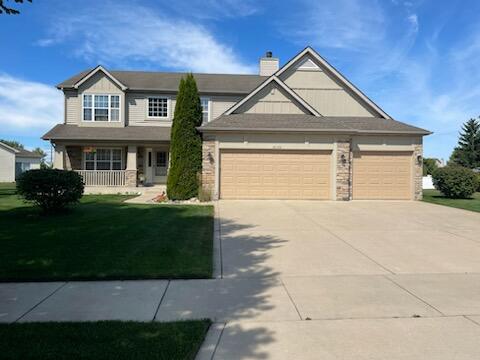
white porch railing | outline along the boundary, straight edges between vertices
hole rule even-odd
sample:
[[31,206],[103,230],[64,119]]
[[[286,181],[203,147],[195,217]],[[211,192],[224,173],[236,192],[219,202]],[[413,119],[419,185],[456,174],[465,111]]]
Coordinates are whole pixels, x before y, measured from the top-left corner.
[[126,172],[123,170],[74,170],[82,176],[85,186],[125,186],[126,182]]

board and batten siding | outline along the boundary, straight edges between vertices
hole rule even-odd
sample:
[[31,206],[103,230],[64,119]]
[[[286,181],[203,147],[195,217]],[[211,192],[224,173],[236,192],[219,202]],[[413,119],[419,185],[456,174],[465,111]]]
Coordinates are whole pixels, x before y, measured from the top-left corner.
[[319,67],[307,69],[293,67],[281,75],[281,79],[288,86],[298,94],[321,114],[324,116],[362,116],[369,117],[378,115],[357,99],[348,91],[335,81],[325,72]]
[[287,95],[283,89],[281,89],[273,83],[261,90],[245,103],[236,110],[235,113],[249,113],[258,114],[262,113],[275,114],[304,114],[305,112]]

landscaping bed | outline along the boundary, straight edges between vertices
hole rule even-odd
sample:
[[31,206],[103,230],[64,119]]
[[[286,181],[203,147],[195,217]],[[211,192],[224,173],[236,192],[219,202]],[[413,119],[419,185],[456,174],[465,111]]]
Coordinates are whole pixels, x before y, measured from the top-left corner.
[[193,360],[204,338],[210,324],[209,320],[163,323],[145,323],[112,321],[90,322],[63,322],[0,324],[0,359],[26,359],[51,360],[90,359],[105,360],[109,359],[150,360],[156,359],[169,360]]
[[442,195],[439,191],[435,190],[423,190],[423,201],[436,204],[458,208],[471,211],[480,212],[480,193],[476,192],[470,199],[454,199],[448,198]]
[[48,216],[42,215],[38,209],[25,203],[15,195],[13,184],[0,184],[0,193],[0,281],[102,280],[111,279],[210,278],[212,273],[213,239],[213,206],[182,205],[162,206],[123,203],[132,196],[112,195],[88,195],[83,197],[80,203],[61,214]]

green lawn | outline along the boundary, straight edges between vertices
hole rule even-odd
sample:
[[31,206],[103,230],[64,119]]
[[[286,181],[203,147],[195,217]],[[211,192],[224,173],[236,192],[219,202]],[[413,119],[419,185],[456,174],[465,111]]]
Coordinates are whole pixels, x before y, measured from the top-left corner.
[[0,360],[21,359],[52,360],[91,359],[102,360],[111,359],[148,360],[152,359],[173,360],[193,360],[203,340],[210,324],[208,320],[192,321],[165,323],[145,323],[112,321],[73,323],[30,323],[0,324]]
[[439,191],[435,190],[423,190],[423,201],[436,204],[458,208],[478,212],[480,212],[480,192],[475,193],[471,199],[450,199],[443,196]]
[[38,209],[25,203],[15,195],[13,186],[2,184],[0,190],[0,281],[107,279],[189,278],[209,278],[212,273],[213,227],[213,206],[203,206],[136,205],[123,203],[128,197],[118,195],[84,196],[80,204],[73,206],[71,210],[59,215],[49,216],[40,215]]

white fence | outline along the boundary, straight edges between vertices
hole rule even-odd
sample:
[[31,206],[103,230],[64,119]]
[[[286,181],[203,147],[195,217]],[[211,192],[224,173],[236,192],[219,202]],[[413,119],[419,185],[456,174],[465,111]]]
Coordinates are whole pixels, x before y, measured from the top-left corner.
[[125,186],[126,182],[126,174],[124,170],[75,170],[82,176],[85,186]]
[[431,175],[426,175],[428,176],[424,176],[422,180],[422,188],[425,189],[434,189],[434,187],[432,177]]

